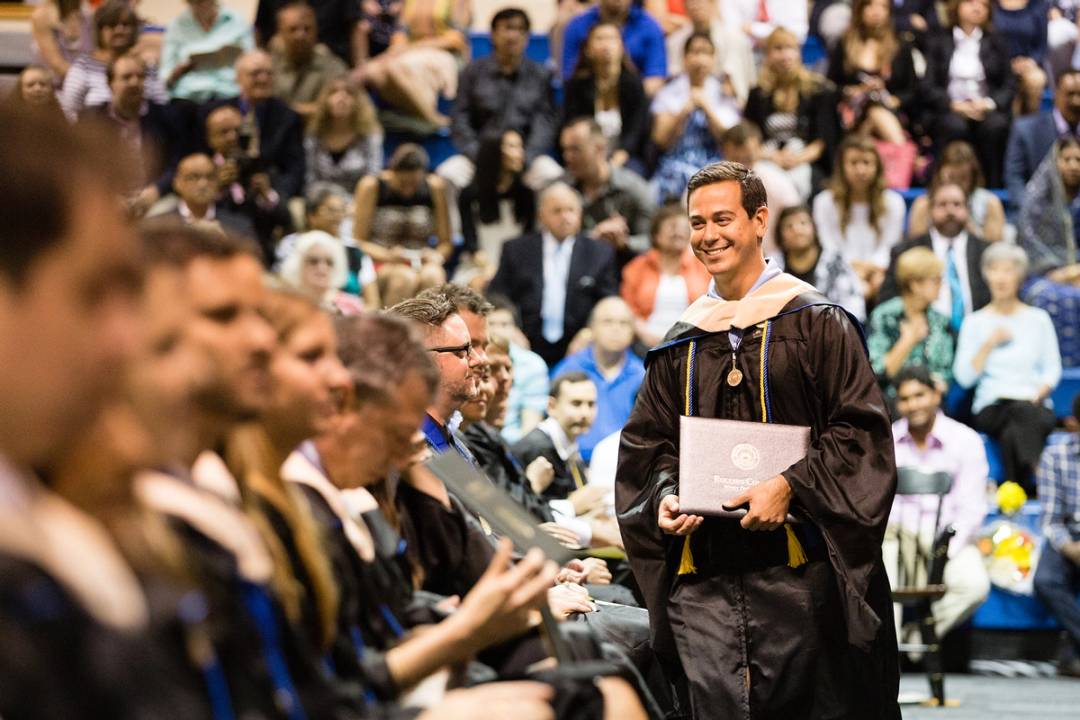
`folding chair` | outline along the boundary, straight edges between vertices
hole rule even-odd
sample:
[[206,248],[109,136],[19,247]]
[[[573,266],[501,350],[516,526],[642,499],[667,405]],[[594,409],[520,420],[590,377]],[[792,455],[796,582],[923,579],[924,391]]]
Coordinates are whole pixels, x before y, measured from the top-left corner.
[[918,624],[921,643],[899,643],[900,653],[921,652],[925,654],[924,663],[932,696],[930,703],[939,706],[945,706],[944,675],[940,640],[937,636],[931,605],[945,595],[946,589],[943,579],[949,544],[956,531],[950,526],[942,529],[940,525],[943,499],[952,486],[952,475],[942,471],[929,473],[910,467],[898,468],[897,496],[936,496],[936,507],[930,547],[926,549],[921,539],[924,535],[922,507],[920,505],[918,531],[912,536],[900,526],[897,551],[896,581],[891,593],[893,602],[914,613]]

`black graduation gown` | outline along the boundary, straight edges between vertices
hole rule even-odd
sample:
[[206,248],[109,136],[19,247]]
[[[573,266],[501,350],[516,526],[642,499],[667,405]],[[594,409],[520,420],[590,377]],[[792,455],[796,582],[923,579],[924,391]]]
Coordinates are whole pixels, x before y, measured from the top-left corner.
[[500,488],[504,490],[540,522],[553,522],[554,518],[547,502],[534,492],[525,475],[523,466],[512,452],[510,447],[494,427],[482,422],[472,424],[465,429],[462,435],[468,447],[473,453],[485,474]]
[[768,353],[768,387],[774,423],[811,426],[811,447],[808,456],[784,473],[794,492],[792,512],[803,520],[797,532],[810,560],[802,568],[789,568],[785,530],[750,533],[730,519],[710,518],[690,538],[697,573],[678,575],[683,539],[663,535],[657,526],[659,500],[678,491],[678,417],[683,414],[689,339],[696,339],[696,378],[693,391],[698,416],[755,421],[763,419],[759,383],[762,327],[758,325],[745,332],[735,360],[744,377],[735,388],[725,382],[733,358],[728,332],[707,333],[681,322],[672,329],[667,343],[650,353],[646,378],[622,437],[616,486],[617,511],[630,562],[649,609],[655,650],[682,661],[696,717],[755,718],[899,718],[897,652],[888,583],[879,552],[895,489],[895,467],[888,411],[867,358],[858,326],[839,308],[813,292],[793,298],[773,321]]

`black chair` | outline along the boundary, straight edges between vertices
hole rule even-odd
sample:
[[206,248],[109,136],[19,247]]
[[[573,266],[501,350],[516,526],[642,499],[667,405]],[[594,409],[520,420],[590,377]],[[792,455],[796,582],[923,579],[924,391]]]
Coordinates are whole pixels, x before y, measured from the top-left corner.
[[892,591],[892,600],[914,614],[918,623],[921,643],[899,643],[900,653],[920,652],[925,654],[924,663],[932,696],[929,703],[938,706],[945,706],[943,659],[931,605],[945,595],[946,589],[943,579],[949,544],[956,531],[951,527],[940,528],[943,499],[952,486],[952,475],[942,471],[929,473],[910,467],[898,468],[897,496],[936,496],[936,510],[931,536],[934,540],[927,550],[923,545],[922,508],[919,512],[919,532],[910,537],[901,529],[898,538],[896,581]]

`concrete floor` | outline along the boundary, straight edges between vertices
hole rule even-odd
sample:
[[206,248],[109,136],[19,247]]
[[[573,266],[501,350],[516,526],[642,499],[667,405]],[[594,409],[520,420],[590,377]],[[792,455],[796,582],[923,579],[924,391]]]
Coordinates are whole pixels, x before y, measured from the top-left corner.
[[[1080,718],[1080,679],[1060,678],[1007,678],[970,675],[947,675],[945,686],[947,698],[960,701],[959,707],[925,708],[914,705],[903,705],[902,712],[904,720],[1073,720]],[[901,679],[901,697],[908,693],[930,693],[924,675],[906,675]]]

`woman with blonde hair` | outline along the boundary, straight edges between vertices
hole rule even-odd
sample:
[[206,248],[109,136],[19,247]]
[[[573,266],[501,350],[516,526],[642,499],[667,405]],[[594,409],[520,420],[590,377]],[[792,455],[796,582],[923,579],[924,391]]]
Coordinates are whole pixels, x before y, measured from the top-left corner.
[[763,49],[764,56],[757,87],[750,91],[743,117],[760,127],[764,140],[762,159],[775,163],[786,172],[795,184],[804,200],[808,200],[814,188],[829,175],[834,147],[838,137],[835,88],[828,80],[805,67],[801,60],[801,46],[794,33],[779,27],[766,38]]
[[285,286],[301,294],[329,312],[346,316],[361,313],[364,308],[363,302],[356,296],[341,290],[348,280],[348,260],[344,246],[340,240],[322,230],[312,230],[297,236],[292,252],[282,260],[279,275]]
[[367,94],[345,75],[326,83],[316,103],[316,109],[309,121],[305,141],[307,185],[317,182],[332,182],[348,193],[352,195],[359,180],[364,176],[377,174],[383,167],[383,130],[377,119],[375,109]]
[[829,186],[815,197],[813,203],[813,218],[821,238],[822,245],[840,250],[859,276],[866,299],[871,301],[877,294],[889,265],[891,249],[901,240],[906,209],[902,195],[885,187],[883,163],[872,141],[867,137],[850,136],[843,141],[837,153],[837,161]]
[[902,253],[897,260],[896,271],[900,295],[882,303],[871,312],[867,342],[872,366],[891,400],[896,394],[891,380],[904,368],[914,365],[924,365],[935,378],[941,390],[947,388],[952,376],[953,353],[954,345],[948,318],[931,307],[940,290],[944,265],[931,249],[924,247],[916,247]]

